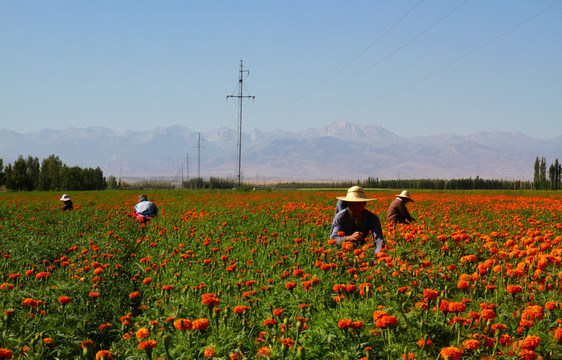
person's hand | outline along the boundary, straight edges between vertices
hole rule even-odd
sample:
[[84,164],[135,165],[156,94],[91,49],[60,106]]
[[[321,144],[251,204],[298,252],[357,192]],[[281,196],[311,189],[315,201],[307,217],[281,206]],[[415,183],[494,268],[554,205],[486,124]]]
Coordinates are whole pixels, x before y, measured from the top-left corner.
[[365,238],[364,237],[363,233],[357,231],[350,235],[346,237],[346,240],[349,241],[361,241]]

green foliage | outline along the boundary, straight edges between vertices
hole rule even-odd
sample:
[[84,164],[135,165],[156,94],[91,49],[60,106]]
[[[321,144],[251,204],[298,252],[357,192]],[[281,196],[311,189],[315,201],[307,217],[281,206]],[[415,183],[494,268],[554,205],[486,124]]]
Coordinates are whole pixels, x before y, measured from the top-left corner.
[[4,181],[7,189],[15,191],[24,191],[41,190],[45,191],[58,190],[64,191],[85,190],[101,190],[106,189],[107,185],[102,171],[98,166],[96,169],[88,168],[83,169],[77,166],[69,167],[61,162],[58,156],[52,155],[42,161],[40,167],[38,158],[29,157],[25,159],[20,155],[13,165],[8,164],[5,172],[0,172],[0,180]]

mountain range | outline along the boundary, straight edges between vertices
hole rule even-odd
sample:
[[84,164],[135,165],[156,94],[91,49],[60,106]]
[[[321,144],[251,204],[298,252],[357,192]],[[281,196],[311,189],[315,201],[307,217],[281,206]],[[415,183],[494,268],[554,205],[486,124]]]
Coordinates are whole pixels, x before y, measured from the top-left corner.
[[[400,137],[395,133],[379,126],[355,124],[346,122],[334,122],[328,126],[292,132],[279,130],[265,132],[254,130],[242,133],[242,181],[332,181],[365,179],[369,177],[383,179],[444,179],[478,177],[486,179],[532,180],[535,158],[546,157],[548,165],[562,157],[562,135],[544,141],[516,132],[479,132],[469,135],[445,134],[415,137]],[[16,160],[19,155],[37,157],[41,160],[54,153],[68,166],[101,168],[105,176],[113,175],[122,179],[145,178],[175,179],[200,176],[237,178],[238,168],[238,131],[225,127],[206,132],[197,132],[180,125],[159,127],[149,131],[116,131],[102,127],[51,129],[22,134],[5,129],[0,130],[0,155],[5,165]]]

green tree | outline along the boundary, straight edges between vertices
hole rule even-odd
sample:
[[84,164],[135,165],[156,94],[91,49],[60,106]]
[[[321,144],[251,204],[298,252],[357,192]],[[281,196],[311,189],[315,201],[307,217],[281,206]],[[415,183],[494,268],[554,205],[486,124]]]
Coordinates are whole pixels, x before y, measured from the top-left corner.
[[534,171],[533,184],[535,189],[538,190],[540,186],[540,162],[538,157],[537,156],[535,162],[534,167]]
[[111,190],[114,189],[119,189],[119,185],[115,177],[116,176],[110,175],[107,180],[107,188]]
[[62,172],[62,189],[67,191],[72,190],[82,190],[83,176],[82,170],[79,166],[70,167],[64,164]]
[[26,160],[26,167],[27,167],[26,171],[28,187],[27,190],[34,190],[38,188],[39,176],[40,170],[40,166],[39,159],[36,157],[29,156]]
[[558,158],[556,158],[556,160],[554,162],[554,184],[553,189],[556,190],[560,190],[561,182],[560,174],[562,171],[562,165],[558,162]]
[[546,167],[547,169],[546,158],[544,157],[541,158],[539,175],[540,177],[540,189],[548,189],[547,175],[546,174],[547,172]]
[[82,170],[82,190],[101,190],[106,188],[106,182],[101,169],[98,166],[96,169],[88,168]]
[[556,172],[554,164],[551,164],[548,171],[549,175],[550,189],[551,190],[555,189],[555,176],[556,176],[555,172]]
[[13,170],[12,164],[8,163],[8,164],[4,169],[4,186],[5,184],[7,189],[12,189],[11,182]]
[[7,180],[7,187],[12,190],[17,191],[27,190],[31,190],[31,184],[27,175],[27,165],[25,160],[21,154],[13,165],[12,169],[11,169],[9,178]]
[[38,189],[48,191],[51,190],[61,190],[62,182],[62,176],[63,162],[59,158],[53,154],[45,159],[43,159],[39,175],[39,184]]

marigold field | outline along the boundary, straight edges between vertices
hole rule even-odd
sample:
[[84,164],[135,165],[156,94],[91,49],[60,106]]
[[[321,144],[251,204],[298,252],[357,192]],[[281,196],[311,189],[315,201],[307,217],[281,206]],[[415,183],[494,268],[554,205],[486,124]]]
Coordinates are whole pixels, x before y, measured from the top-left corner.
[[329,236],[336,195],[345,195],[344,191],[147,191],[148,198],[158,204],[160,215],[144,224],[136,221],[131,212],[139,193],[111,191],[71,193],[76,210],[62,213],[56,193],[0,193],[0,303],[2,310],[0,328],[0,359],[452,359],[562,359],[562,250],[562,198],[555,193],[413,192],[415,203],[407,204],[417,223],[395,227],[385,221],[386,209],[397,192],[367,190],[368,195],[378,198],[366,206],[381,218],[385,240],[384,251],[372,258],[372,242],[361,248],[334,245]]

